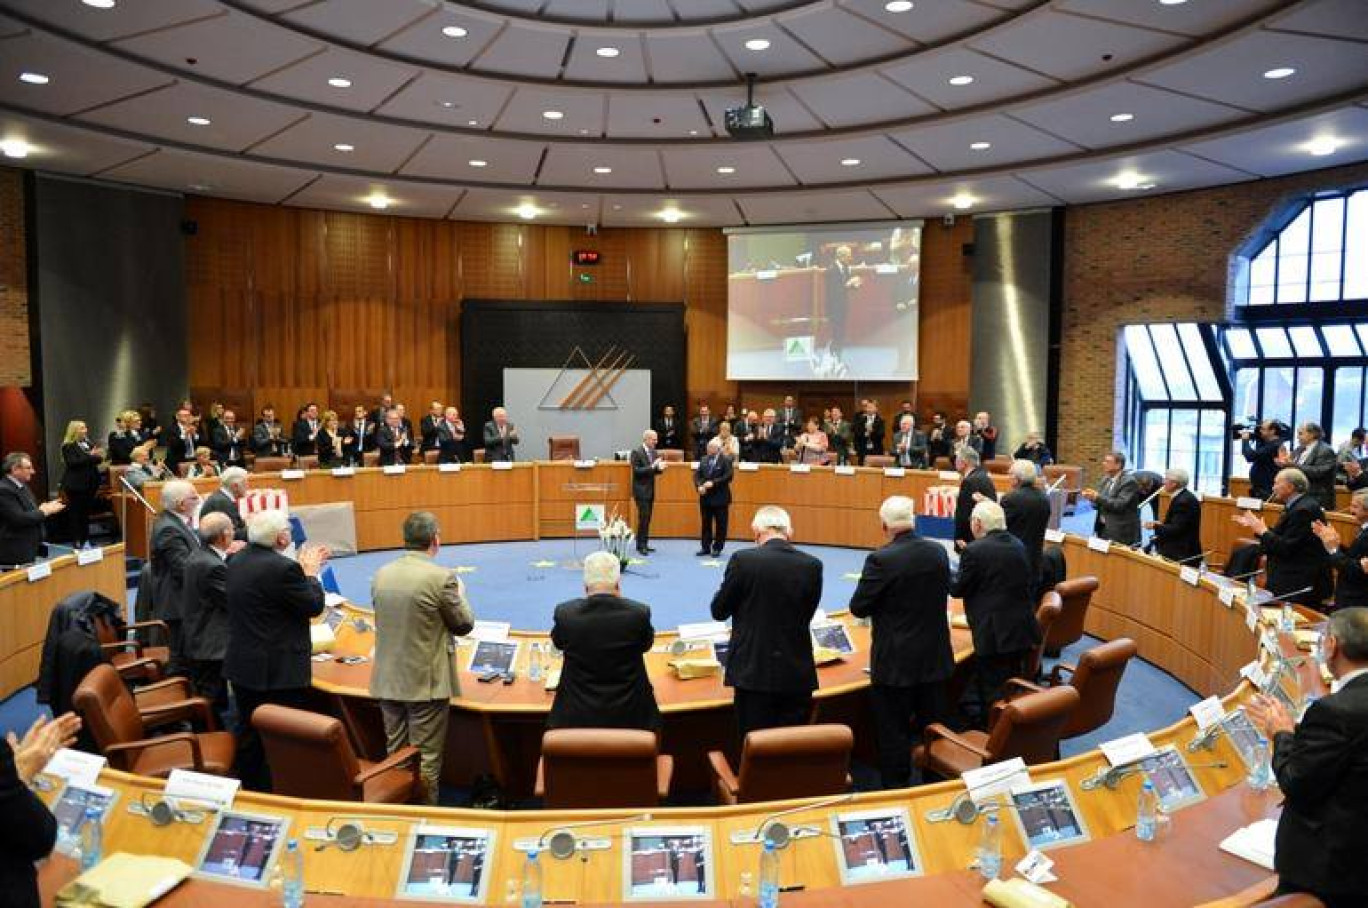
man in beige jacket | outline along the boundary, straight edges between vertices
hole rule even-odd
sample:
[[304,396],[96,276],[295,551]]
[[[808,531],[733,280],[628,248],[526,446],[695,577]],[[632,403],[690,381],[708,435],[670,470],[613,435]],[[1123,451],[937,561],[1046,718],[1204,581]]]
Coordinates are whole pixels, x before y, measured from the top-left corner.
[[402,525],[405,554],[378,570],[372,581],[372,596],[376,628],[376,642],[370,692],[381,704],[389,754],[409,744],[421,751],[421,774],[428,803],[437,804],[449,710],[449,699],[459,695],[452,635],[465,635],[473,628],[474,620],[457,573],[438,566],[432,559],[440,547],[440,528],[433,513],[421,511],[411,514]]

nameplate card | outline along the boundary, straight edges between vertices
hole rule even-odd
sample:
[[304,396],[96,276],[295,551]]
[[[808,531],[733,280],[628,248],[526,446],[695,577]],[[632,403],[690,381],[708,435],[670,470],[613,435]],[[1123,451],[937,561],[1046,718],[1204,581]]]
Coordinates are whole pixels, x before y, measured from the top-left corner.
[[491,464],[491,469],[498,471],[511,471],[514,465],[512,461],[496,461]]
[[27,580],[31,583],[40,581],[52,575],[52,570],[51,563],[45,561],[30,566],[27,570]]
[[1245,603],[1246,615],[1246,626],[1251,633],[1256,632],[1261,618],[1261,611],[1258,605],[1254,601],[1246,599]]
[[938,477],[939,481],[957,482],[961,481],[961,475],[955,471],[938,471]]
[[485,620],[475,620],[473,628],[468,637],[478,641],[503,642],[507,640],[511,627],[511,623]]
[[1240,671],[1240,675],[1250,681],[1255,687],[1260,688],[1264,687],[1267,683],[1268,677],[1260,662],[1255,660],[1242,667]]
[[458,462],[454,462],[452,463],[442,463],[438,464],[438,473],[457,473],[461,471],[462,465]]
[[1015,865],[1014,870],[1029,882],[1037,886],[1057,881],[1058,877],[1052,872],[1054,865],[1054,861],[1039,850],[1032,849],[1024,858]]
[[1018,757],[980,768],[963,772],[961,777],[974,804],[979,806],[999,795],[1005,794],[1014,789],[1032,784],[1024,759]]
[[1066,535],[1064,531],[1057,529],[1046,529],[1044,536],[1044,540],[1049,543],[1062,544],[1065,540]]
[[790,472],[798,474],[807,474],[811,472],[811,468],[810,464],[794,463],[790,465]]
[[901,478],[905,477],[906,473],[905,469],[901,467],[886,467],[883,471],[883,475],[888,478]]
[[1110,551],[1111,544],[1109,540],[1100,537],[1090,536],[1087,542],[1087,549],[1104,554]]
[[825,610],[819,607],[815,611],[810,621],[810,626],[817,626],[831,623]]
[[392,465],[386,465],[382,467],[382,473],[386,475],[404,475],[406,471],[405,465],[401,464],[394,464]]
[[842,476],[852,476],[856,475],[856,467],[849,465],[837,465],[834,469],[835,475]]
[[173,769],[166,783],[164,790],[165,797],[178,800],[190,800],[213,805],[221,809],[227,809],[231,807],[241,784],[240,780],[179,769]]
[[723,622],[705,622],[684,623],[678,626],[677,633],[681,640],[725,638],[729,633],[727,625]]
[[770,281],[778,279],[778,271],[774,270],[761,270],[754,273],[756,281]]
[[580,460],[576,460],[572,463],[575,469],[590,469],[596,466],[597,461],[593,459],[584,459]]
[[1226,586],[1221,588],[1218,594],[1218,598],[1221,603],[1228,608],[1233,608],[1234,603],[1238,592],[1236,588],[1232,586]]
[[61,778],[73,784],[87,786],[95,785],[99,775],[106,765],[106,757],[90,754],[66,748],[57,750],[42,771],[43,774]]
[[1262,499],[1251,497],[1238,497],[1236,500],[1236,507],[1245,510],[1259,511],[1263,509],[1264,503]]
[[1102,743],[1098,745],[1112,767],[1128,765],[1153,754],[1157,751],[1153,744],[1144,733],[1136,733]]
[[693,470],[697,470],[700,464],[700,462],[696,460],[688,462],[689,469]]
[[1269,628],[1265,628],[1260,636],[1260,644],[1262,649],[1276,659],[1281,657],[1281,651],[1276,632]]
[[305,478],[305,471],[301,469],[285,469],[280,471],[279,476],[281,480],[301,480]]
[[1185,565],[1180,568],[1179,576],[1181,581],[1195,587],[1199,585],[1202,573],[1201,570],[1195,567]]
[[1189,710],[1199,730],[1206,731],[1219,723],[1225,717],[1225,710],[1219,698],[1214,695],[1191,706]]
[[742,461],[738,465],[737,469],[741,472],[759,472],[759,463]]
[[339,608],[346,604],[346,597],[339,593],[329,592],[325,592],[325,607],[330,608]]
[[78,550],[76,554],[77,564],[81,566],[85,566],[103,561],[104,559],[104,552],[102,548],[98,547],[93,547]]
[[339,467],[331,470],[331,474],[333,477],[340,478],[351,477],[355,476],[355,468],[350,466],[345,467]]

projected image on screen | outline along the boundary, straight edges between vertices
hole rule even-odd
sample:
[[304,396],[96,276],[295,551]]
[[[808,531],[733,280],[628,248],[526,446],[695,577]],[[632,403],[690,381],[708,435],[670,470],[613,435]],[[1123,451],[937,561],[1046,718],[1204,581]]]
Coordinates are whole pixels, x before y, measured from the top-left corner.
[[822,226],[729,234],[728,325],[728,380],[912,380],[918,378],[917,348],[921,222],[900,222],[880,225]]

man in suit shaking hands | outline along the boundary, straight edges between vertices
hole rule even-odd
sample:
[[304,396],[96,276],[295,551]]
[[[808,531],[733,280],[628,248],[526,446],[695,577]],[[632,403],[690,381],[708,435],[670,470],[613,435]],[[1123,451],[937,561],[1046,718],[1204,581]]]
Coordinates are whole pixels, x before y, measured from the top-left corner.
[[722,583],[709,607],[714,621],[731,620],[731,646],[725,673],[725,684],[734,689],[734,706],[741,741],[752,730],[807,724],[810,714],[812,693],[818,686],[809,625],[821,599],[822,562],[791,545],[792,524],[786,510],[768,505],[757,510],[751,525],[756,547],[740,550],[729,560]]
[[658,435],[656,431],[648,429],[643,432],[642,444],[631,451],[630,462],[633,477],[632,492],[638,515],[636,533],[636,547],[639,554],[646,555],[656,551],[649,544],[650,526],[653,509],[655,481],[657,475],[665,470],[665,463],[656,447]]
[[549,728],[599,727],[659,730],[661,718],[643,656],[652,649],[655,635],[648,606],[621,596],[619,560],[609,552],[597,551],[585,557],[583,571],[585,597],[561,603],[555,608],[551,640],[565,654],[562,673],[547,723]]
[[1363,859],[1363,843],[1368,837],[1368,813],[1362,807],[1368,800],[1368,608],[1352,607],[1333,613],[1321,644],[1321,658],[1334,679],[1330,694],[1311,703],[1297,723],[1276,699],[1258,694],[1244,707],[1253,723],[1272,743],[1272,767],[1284,800],[1277,830],[1274,863],[1279,876],[1278,894],[1307,893],[1316,896],[1329,908],[1360,906],[1368,889],[1368,864]]
[[701,518],[701,538],[698,556],[720,555],[727,539],[729,510],[731,499],[730,485],[733,477],[731,459],[721,454],[721,442],[714,438],[707,443],[705,455],[701,458],[695,473],[695,486],[699,495]]

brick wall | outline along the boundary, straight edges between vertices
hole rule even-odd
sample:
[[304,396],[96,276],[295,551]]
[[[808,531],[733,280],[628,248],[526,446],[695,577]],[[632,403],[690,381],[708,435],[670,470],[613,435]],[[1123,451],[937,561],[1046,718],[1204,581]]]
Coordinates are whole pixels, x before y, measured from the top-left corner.
[[1368,163],[1217,188],[1069,208],[1066,213],[1064,264],[1064,305],[1060,365],[1058,456],[1062,462],[1083,465],[1089,478],[1099,473],[1101,456],[1113,446],[1120,388],[1117,376],[1119,330],[1127,324],[1168,321],[1219,321],[1226,317],[1231,256],[1280,205],[1296,195],[1368,182]]
[[29,332],[24,210],[23,172],[19,170],[0,168],[0,387],[25,387],[32,384]]

